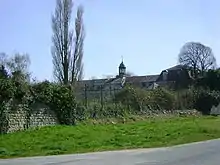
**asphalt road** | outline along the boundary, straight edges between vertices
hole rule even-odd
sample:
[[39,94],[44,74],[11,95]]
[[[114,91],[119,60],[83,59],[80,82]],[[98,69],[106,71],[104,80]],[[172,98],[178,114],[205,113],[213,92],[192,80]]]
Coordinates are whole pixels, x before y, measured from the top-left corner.
[[0,159],[0,165],[220,165],[220,139],[217,140],[208,141],[202,142],[189,144],[166,148],[148,149],[142,149],[121,151],[107,152],[94,153],[84,154],[64,155],[60,156],[35,157],[31,158],[7,159]]

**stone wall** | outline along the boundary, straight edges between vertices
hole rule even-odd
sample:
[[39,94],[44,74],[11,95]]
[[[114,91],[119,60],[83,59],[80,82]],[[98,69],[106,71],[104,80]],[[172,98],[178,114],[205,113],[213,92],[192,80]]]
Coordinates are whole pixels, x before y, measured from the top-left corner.
[[[34,106],[36,107],[32,107],[29,120],[30,119],[28,127],[29,128],[44,126],[50,125],[54,125],[58,124],[58,121],[56,116],[49,108],[44,105],[40,104],[36,105]],[[9,122],[9,127],[8,132],[13,132],[26,129],[27,127],[27,123],[28,119],[26,113],[22,108],[22,107],[18,105],[16,109],[10,112],[8,116]]]
[[220,115],[220,103],[216,106],[212,106],[210,114],[213,115]]

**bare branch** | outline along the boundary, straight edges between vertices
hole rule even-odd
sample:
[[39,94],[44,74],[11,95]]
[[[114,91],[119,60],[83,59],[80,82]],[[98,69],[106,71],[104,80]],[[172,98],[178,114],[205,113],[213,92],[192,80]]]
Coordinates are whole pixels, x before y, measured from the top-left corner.
[[187,66],[193,69],[194,73],[194,76],[197,76],[198,71],[199,71],[203,74],[204,71],[216,66],[216,60],[212,52],[211,48],[208,47],[200,43],[196,42],[189,42],[184,45],[180,51],[179,58],[179,63],[183,65]]

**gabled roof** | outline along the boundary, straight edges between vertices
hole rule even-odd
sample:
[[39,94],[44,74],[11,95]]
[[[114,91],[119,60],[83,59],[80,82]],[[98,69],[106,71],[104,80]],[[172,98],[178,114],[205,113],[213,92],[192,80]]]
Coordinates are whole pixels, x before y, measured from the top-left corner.
[[146,77],[146,82],[150,82],[155,81],[159,78],[160,75],[149,75],[147,76]]

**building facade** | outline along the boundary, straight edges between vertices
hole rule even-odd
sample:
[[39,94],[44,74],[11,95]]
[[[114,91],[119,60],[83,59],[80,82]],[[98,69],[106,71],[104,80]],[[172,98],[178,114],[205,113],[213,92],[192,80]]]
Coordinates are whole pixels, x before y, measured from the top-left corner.
[[117,75],[113,78],[100,79],[86,80],[79,81],[78,84],[79,88],[77,94],[78,92],[80,98],[103,98],[104,95],[107,99],[108,98],[115,95],[114,94],[122,89],[126,84],[138,87],[144,89],[148,90],[152,90],[158,87],[165,87],[175,89],[188,86],[192,80],[191,72],[186,67],[181,65],[177,65],[173,67],[162,70],[160,74],[155,75],[135,76],[127,76],[126,73],[126,67],[122,60],[118,68],[118,75]]

